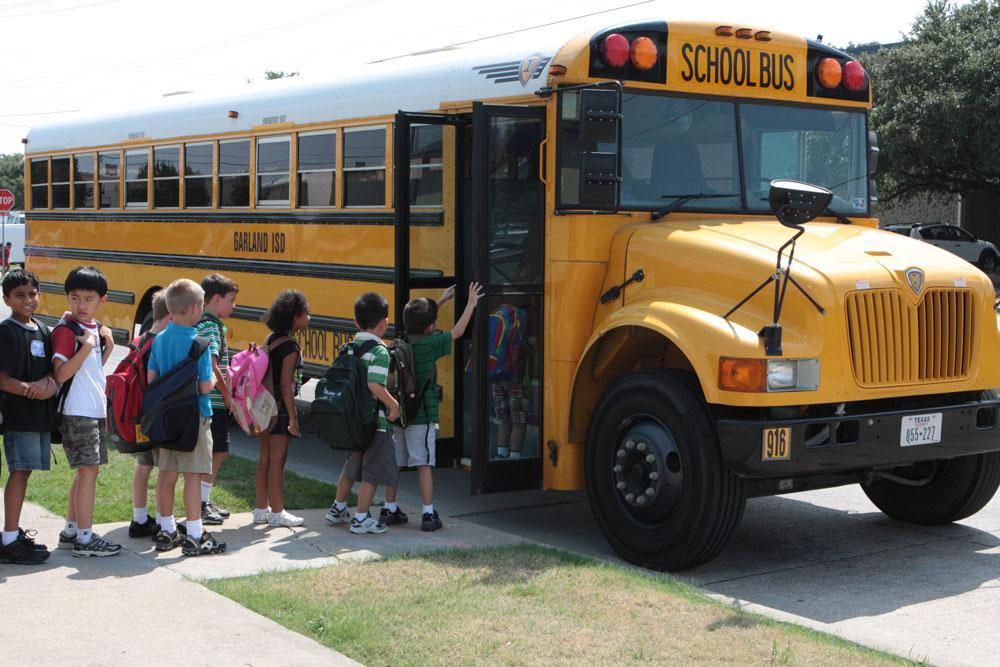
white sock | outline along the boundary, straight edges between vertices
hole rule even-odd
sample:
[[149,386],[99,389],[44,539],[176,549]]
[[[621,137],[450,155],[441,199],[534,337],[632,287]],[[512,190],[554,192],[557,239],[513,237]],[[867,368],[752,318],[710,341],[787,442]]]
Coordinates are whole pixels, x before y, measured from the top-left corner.
[[155,518],[157,525],[162,527],[163,519],[162,515],[158,512],[156,512]]
[[161,517],[161,530],[169,534],[176,532],[176,521],[174,515],[170,515]]
[[92,540],[93,534],[92,529],[79,528],[77,533],[76,542],[83,545],[88,544]]
[[140,507],[142,508],[133,507],[133,520],[137,523],[141,524],[145,524],[148,520],[148,512],[147,507]]
[[398,507],[397,508],[397,503],[393,502],[391,503],[387,502],[383,505],[387,511],[391,513],[395,513],[397,511]]
[[347,503],[345,502],[335,501],[334,504],[334,508],[338,511],[342,511],[347,508]]
[[190,520],[186,521],[187,535],[197,542],[201,538],[203,530],[201,518],[196,520]]
[[354,517],[355,521],[362,522],[367,519],[369,515],[366,511],[365,513],[356,513]]
[[424,505],[422,511],[422,513],[426,514],[434,512],[434,508],[433,504],[428,504],[430,505]]
[[66,521],[63,531],[64,534],[70,537],[75,537],[78,532],[78,526],[76,522]]
[[17,530],[13,531],[2,531],[2,545],[7,546],[11,544],[16,541],[19,534]]
[[209,502],[210,493],[214,484],[203,481],[200,482],[201,498],[201,502],[205,503]]

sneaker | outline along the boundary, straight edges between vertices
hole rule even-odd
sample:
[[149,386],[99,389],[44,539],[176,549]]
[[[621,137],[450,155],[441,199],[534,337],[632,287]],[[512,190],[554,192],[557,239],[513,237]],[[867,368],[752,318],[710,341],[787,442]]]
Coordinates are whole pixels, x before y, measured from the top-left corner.
[[349,510],[346,505],[343,509],[338,509],[332,504],[325,516],[325,517],[328,522],[332,524],[336,524],[347,523],[351,521],[351,516]]
[[38,550],[34,542],[20,533],[17,538],[13,542],[6,546],[0,546],[0,563],[23,564],[39,564],[47,560],[50,554],[47,550]]
[[369,533],[374,534],[386,533],[387,529],[386,525],[378,521],[370,515],[360,522],[356,517],[352,520],[350,528],[350,533],[361,534]]
[[204,532],[198,541],[189,536],[185,536],[181,546],[183,556],[195,556],[217,554],[224,552],[226,549],[226,544],[216,539],[208,532]]
[[422,514],[421,529],[423,531],[435,531],[442,528],[443,524],[440,519],[437,511],[435,509],[434,511]]
[[155,537],[159,531],[159,525],[154,518],[148,516],[146,522],[140,524],[135,521],[131,521],[128,530],[128,537],[135,539],[149,537]]
[[157,552],[164,552],[172,550],[180,544],[181,538],[179,531],[175,531],[171,533],[160,530],[154,538],[154,545]]
[[393,512],[388,511],[387,509],[383,507],[380,513],[379,521],[387,526],[402,524],[408,523],[408,516],[398,508]]
[[497,452],[497,458],[504,459],[509,458],[511,453],[509,447],[498,447]]
[[220,516],[224,519],[228,519],[231,515],[231,511],[220,508],[211,501],[209,500],[206,504],[207,508]]
[[274,527],[278,526],[289,527],[298,527],[304,525],[304,519],[290,513],[286,510],[282,510],[281,512],[274,512],[270,513],[268,522],[270,526]]
[[69,535],[63,531],[60,531],[58,541],[58,549],[74,549],[76,539],[76,535]]
[[201,505],[201,518],[204,525],[222,525],[224,521],[223,517],[209,507],[208,504],[203,502]]
[[271,510],[269,506],[265,509],[259,508],[255,508],[252,513],[252,520],[253,524],[264,524],[268,523]]
[[74,546],[73,556],[78,557],[103,557],[114,556],[120,554],[122,549],[120,545],[109,542],[104,538],[93,532],[91,540],[87,544],[83,544],[76,542]]
[[35,550],[48,552],[49,550],[46,545],[36,542],[35,535],[37,535],[37,531],[31,529],[25,530],[19,527],[18,529],[19,537],[32,545]]

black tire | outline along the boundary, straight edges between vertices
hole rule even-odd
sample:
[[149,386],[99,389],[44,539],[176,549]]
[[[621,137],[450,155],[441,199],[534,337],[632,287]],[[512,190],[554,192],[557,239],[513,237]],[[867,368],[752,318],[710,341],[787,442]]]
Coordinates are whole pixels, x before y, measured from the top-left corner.
[[981,255],[978,263],[980,268],[987,274],[994,274],[996,271],[998,262],[998,258],[996,254],[990,250],[986,250]]
[[[678,570],[692,567],[713,559],[723,548],[742,518],[746,497],[743,482],[723,462],[715,429],[696,380],[690,374],[660,370],[643,370],[628,375],[607,389],[596,407],[589,426],[586,448],[586,483],[592,511],[605,538],[620,556],[633,563],[658,570]],[[643,487],[655,491],[641,500]]]
[[923,486],[913,487],[882,478],[861,487],[870,500],[884,513],[894,519],[924,525],[938,525],[954,522],[975,514],[991,500],[1000,485],[1000,451],[938,461],[931,481]]

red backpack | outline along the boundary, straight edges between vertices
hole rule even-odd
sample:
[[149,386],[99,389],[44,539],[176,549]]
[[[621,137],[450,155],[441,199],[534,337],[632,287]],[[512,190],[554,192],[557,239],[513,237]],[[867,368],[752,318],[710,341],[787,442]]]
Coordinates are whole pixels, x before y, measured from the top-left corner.
[[155,334],[148,332],[139,336],[129,346],[129,352],[112,374],[107,376],[106,387],[107,413],[106,428],[120,453],[134,453],[151,450],[153,445],[141,431],[141,424],[143,397],[147,387],[147,366]]

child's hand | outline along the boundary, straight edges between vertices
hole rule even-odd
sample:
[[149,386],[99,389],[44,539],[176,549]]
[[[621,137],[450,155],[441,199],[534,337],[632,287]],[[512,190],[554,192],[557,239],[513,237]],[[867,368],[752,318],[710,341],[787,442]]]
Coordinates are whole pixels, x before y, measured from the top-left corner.
[[87,345],[92,349],[98,345],[98,337],[96,333],[88,329],[84,329],[81,334],[75,337],[78,343],[82,346]]
[[440,305],[455,297],[456,291],[456,286],[452,285],[445,290],[444,291],[438,301],[439,306]]
[[398,420],[400,414],[399,403],[394,401],[389,407],[389,411],[387,415],[388,422],[394,422]]
[[477,303],[483,297],[482,285],[476,282],[471,282],[469,288],[469,294],[467,304],[467,309],[474,309]]
[[112,332],[110,328],[106,326],[102,325],[100,328],[100,336],[105,342],[105,347],[113,349],[114,345],[114,341]]
[[46,400],[54,396],[58,389],[57,383],[50,377],[45,377],[29,385],[29,392],[28,397],[33,399],[42,400]]
[[289,434],[295,437],[299,437],[301,434],[299,425],[297,415],[290,417],[288,429]]

